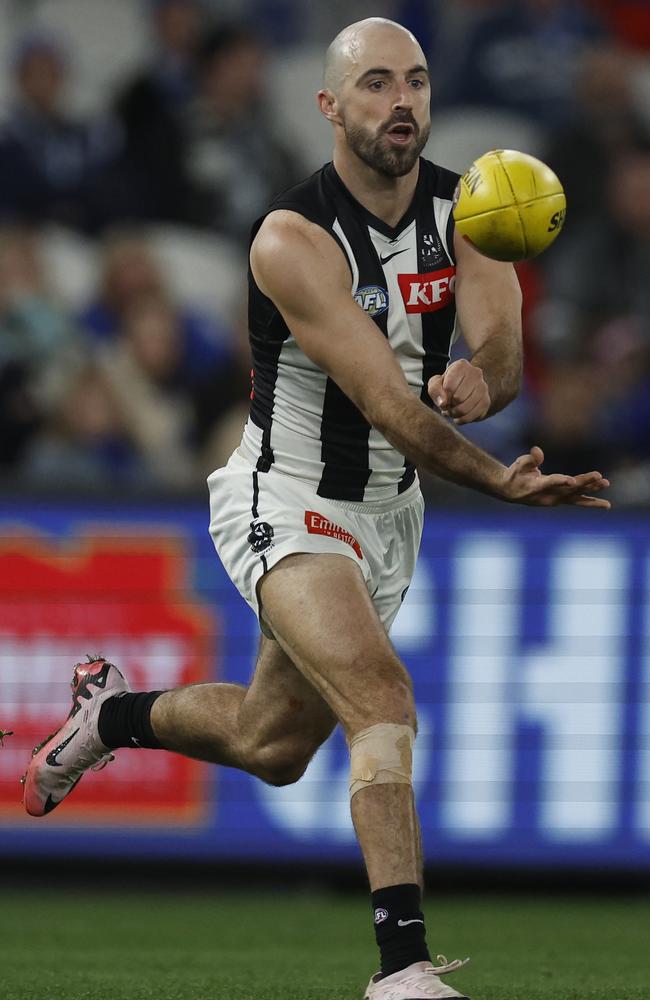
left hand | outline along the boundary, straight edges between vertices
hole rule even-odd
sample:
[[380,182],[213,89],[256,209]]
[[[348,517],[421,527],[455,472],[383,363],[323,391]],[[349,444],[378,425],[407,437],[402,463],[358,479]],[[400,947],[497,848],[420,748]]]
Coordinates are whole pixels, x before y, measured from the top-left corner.
[[484,379],[482,370],[465,359],[459,359],[451,364],[442,375],[435,375],[429,380],[427,388],[429,395],[444,416],[452,417],[456,424],[465,424],[483,419],[489,411],[491,400],[489,389]]
[[540,506],[554,506],[565,504],[594,508],[610,509],[611,505],[609,501],[591,495],[609,487],[609,481],[598,471],[572,476],[556,474],[542,475],[540,468],[545,456],[540,448],[534,445],[528,454],[519,457],[505,471],[505,477],[500,497],[504,500],[520,504]]

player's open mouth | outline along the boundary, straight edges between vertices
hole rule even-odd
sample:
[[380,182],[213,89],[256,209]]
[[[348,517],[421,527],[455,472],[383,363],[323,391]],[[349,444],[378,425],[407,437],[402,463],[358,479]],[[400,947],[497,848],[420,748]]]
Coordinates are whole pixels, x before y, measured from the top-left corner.
[[390,127],[386,133],[389,139],[396,144],[407,144],[414,135],[414,129],[413,125],[406,123],[400,123]]

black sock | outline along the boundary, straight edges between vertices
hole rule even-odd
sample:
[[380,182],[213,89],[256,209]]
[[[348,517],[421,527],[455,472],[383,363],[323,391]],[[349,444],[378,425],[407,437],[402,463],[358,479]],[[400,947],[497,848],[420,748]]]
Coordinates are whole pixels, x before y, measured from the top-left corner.
[[421,911],[421,895],[420,886],[413,884],[402,884],[379,889],[372,893],[372,903],[374,914],[376,939],[380,950],[382,976],[387,976],[420,961],[431,961],[426,942],[426,935],[423,915]]
[[155,700],[164,692],[160,691],[138,693],[125,693],[108,698],[101,706],[98,721],[99,738],[109,748],[133,747],[161,749],[161,745],[153,731],[150,719],[151,709]]

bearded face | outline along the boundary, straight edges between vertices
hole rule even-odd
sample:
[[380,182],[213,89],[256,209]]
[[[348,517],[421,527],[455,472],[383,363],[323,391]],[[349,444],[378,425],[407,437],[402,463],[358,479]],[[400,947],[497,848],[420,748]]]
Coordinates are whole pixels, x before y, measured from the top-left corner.
[[406,175],[412,170],[427,142],[430,131],[430,123],[420,129],[410,111],[393,116],[374,131],[361,125],[353,123],[343,114],[343,126],[348,146],[363,162],[382,175],[388,177],[398,177]]

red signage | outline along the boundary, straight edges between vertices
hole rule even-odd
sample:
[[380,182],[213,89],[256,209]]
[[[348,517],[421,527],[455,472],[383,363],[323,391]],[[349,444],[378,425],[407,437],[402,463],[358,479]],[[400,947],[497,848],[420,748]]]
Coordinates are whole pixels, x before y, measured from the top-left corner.
[[363,560],[363,554],[359,543],[355,537],[345,529],[326,518],[322,515],[314,511],[305,511],[305,523],[308,533],[331,537],[344,541],[352,547],[360,560]]
[[94,535],[67,544],[23,534],[0,542],[0,727],[14,731],[0,750],[0,814],[4,821],[59,824],[194,825],[202,821],[207,808],[208,766],[174,754],[158,751],[125,749],[117,751],[116,760],[99,773],[88,773],[63,805],[45,819],[32,820],[22,811],[20,779],[33,747],[60,726],[71,708],[69,684],[75,662],[84,661],[86,653],[100,653],[121,668],[134,690],[157,690],[213,679],[215,619],[191,589],[188,578],[190,553],[183,538],[169,534],[142,537],[138,528],[126,529],[117,537]]
[[453,301],[455,281],[455,266],[430,272],[417,274],[398,274],[398,280],[400,289],[407,313],[425,313],[437,311],[447,306]]

